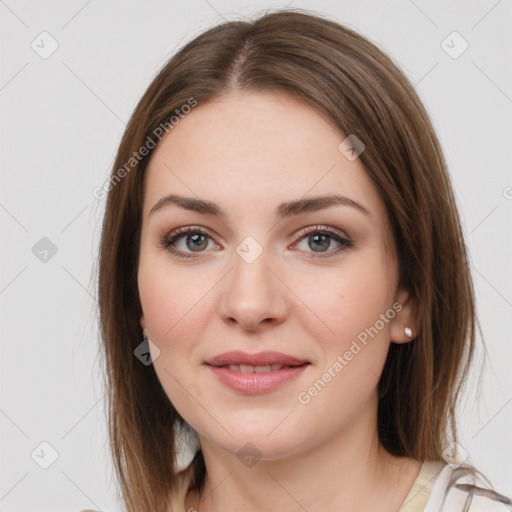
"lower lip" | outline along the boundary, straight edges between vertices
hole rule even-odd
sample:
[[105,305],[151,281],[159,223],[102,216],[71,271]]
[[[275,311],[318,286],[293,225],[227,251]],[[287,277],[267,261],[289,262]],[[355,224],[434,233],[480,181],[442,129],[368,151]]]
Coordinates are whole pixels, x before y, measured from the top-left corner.
[[218,367],[207,365],[220,381],[227,386],[234,390],[249,394],[258,394],[272,391],[285,384],[297,378],[310,365],[305,363],[304,365],[273,371],[262,373],[242,373],[231,370],[228,368]]

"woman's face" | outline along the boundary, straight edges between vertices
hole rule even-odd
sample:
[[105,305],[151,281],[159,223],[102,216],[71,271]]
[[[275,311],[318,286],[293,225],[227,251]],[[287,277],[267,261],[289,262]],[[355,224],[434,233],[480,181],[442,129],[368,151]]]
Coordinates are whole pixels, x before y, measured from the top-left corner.
[[[143,314],[140,321],[153,345],[154,368],[167,395],[181,416],[197,431],[202,441],[236,454],[252,449],[265,459],[276,459],[310,449],[349,429],[376,428],[377,385],[391,340],[398,343],[408,341],[402,329],[413,326],[406,293],[397,289],[399,270],[385,205],[357,155],[338,147],[346,137],[321,115],[303,103],[278,93],[243,94],[196,106],[156,147],[146,171],[138,283]],[[220,359],[212,359],[232,351],[240,352]],[[311,200],[335,196],[343,200]],[[177,233],[187,227],[192,233]]]

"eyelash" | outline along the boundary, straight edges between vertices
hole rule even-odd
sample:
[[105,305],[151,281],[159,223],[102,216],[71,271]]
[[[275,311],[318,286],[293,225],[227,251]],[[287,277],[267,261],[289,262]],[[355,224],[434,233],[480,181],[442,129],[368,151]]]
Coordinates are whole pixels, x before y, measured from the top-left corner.
[[[313,229],[305,228],[299,231],[300,236],[296,243],[309,236],[317,234],[327,235],[328,236],[341,244],[341,247],[324,253],[314,253],[310,256],[306,256],[306,258],[327,258],[353,247],[353,243],[351,240],[344,238],[327,226],[317,225]],[[186,235],[201,234],[211,239],[209,232],[203,228],[199,227],[186,227],[179,228],[172,232],[161,240],[160,245],[163,249],[167,250],[176,257],[187,259],[188,258],[197,258],[204,251],[200,251],[196,254],[192,253],[183,253],[170,248],[174,243]]]

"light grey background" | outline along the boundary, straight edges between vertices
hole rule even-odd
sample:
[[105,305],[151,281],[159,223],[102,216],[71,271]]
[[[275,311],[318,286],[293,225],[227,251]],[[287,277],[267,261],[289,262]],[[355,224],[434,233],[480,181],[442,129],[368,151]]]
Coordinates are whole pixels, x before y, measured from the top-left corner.
[[[105,403],[100,373],[93,266],[98,245],[104,202],[93,198],[92,190],[106,181],[124,127],[136,103],[157,71],[176,49],[213,24],[268,8],[284,7],[287,3],[262,1],[244,4],[235,0],[147,1],[0,1],[1,67],[0,75],[1,151],[0,223],[1,227],[0,293],[2,341],[0,413],[0,511],[71,511],[92,508],[107,511],[120,511],[109,458],[103,410]],[[512,340],[510,335],[512,311],[512,174],[512,71],[512,1],[419,1],[293,1],[293,6],[315,10],[356,29],[390,53],[405,71],[428,108],[445,149],[470,248],[480,319],[487,351],[480,402],[476,397],[476,383],[469,388],[460,412],[461,444],[474,462],[504,494],[512,495]],[[51,462],[52,449],[41,442],[48,442],[59,456],[46,470],[39,465]],[[56,52],[44,59],[40,55],[51,50],[52,38],[59,44]],[[46,236],[57,249],[56,254],[40,252],[48,249]],[[455,59],[465,42],[451,32],[457,31],[470,47]],[[477,365],[472,381],[481,373]]]

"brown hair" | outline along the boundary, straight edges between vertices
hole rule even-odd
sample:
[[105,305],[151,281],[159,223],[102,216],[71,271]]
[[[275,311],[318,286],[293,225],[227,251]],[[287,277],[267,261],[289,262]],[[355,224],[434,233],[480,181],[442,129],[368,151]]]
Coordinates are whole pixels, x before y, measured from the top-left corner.
[[[175,425],[184,423],[164,392],[151,365],[145,367],[134,355],[134,350],[141,342],[141,309],[137,285],[137,276],[142,210],[143,178],[151,150],[119,178],[119,171],[162,125],[192,99],[200,104],[236,91],[282,91],[300,99],[331,119],[343,134],[353,134],[365,144],[365,151],[359,156],[385,202],[391,222],[400,266],[400,286],[410,291],[418,318],[418,334],[411,343],[392,344],[379,382],[378,429],[381,442],[389,452],[421,460],[440,459],[443,449],[456,438],[455,408],[473,356],[475,337],[474,292],[462,229],[443,154],[429,116],[410,82],[386,53],[353,30],[300,8],[268,12],[253,21],[232,21],[210,28],[178,51],[163,67],[140,100],[127,126],[116,157],[108,192],[99,257],[99,306],[108,393],[108,417],[111,448],[124,500],[130,512],[153,511],[169,506],[169,497],[177,492]],[[192,486],[200,489],[204,481],[204,461],[199,450],[191,466]]]

